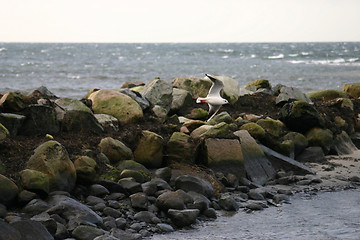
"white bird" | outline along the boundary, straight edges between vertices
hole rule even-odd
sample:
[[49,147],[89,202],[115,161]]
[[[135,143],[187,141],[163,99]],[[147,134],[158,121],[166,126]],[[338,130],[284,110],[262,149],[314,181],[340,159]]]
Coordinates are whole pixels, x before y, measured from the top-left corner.
[[207,103],[209,107],[209,114],[213,112],[214,112],[211,116],[207,121],[210,121],[216,114],[219,110],[222,105],[226,104],[230,104],[228,101],[220,96],[220,92],[223,88],[224,87],[223,82],[208,74],[204,74],[212,81],[212,85],[209,91],[207,96],[205,98],[201,97],[197,98],[196,103]]

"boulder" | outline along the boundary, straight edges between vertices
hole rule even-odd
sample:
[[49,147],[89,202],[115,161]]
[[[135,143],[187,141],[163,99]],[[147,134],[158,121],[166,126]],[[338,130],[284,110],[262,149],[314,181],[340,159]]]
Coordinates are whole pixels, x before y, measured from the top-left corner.
[[207,130],[207,131],[200,135],[200,137],[213,137],[222,138],[232,134],[233,130],[236,129],[236,125],[234,124],[228,124],[224,122],[222,122],[220,123],[215,125]]
[[172,98],[172,102],[170,106],[171,111],[176,112],[178,111],[185,106],[190,104],[192,102],[192,98],[190,93],[187,90],[178,88],[173,88]]
[[240,206],[239,205],[232,196],[226,193],[224,194],[222,194],[219,200],[219,206],[223,209],[227,211],[236,211],[238,210]]
[[129,195],[139,192],[142,192],[142,188],[140,183],[136,182],[133,178],[123,178],[119,180],[118,183],[125,192]]
[[144,176],[140,171],[128,169],[125,169],[121,172],[120,176],[120,180],[122,178],[133,178],[136,182],[141,183],[145,182]]
[[246,84],[241,88],[248,90],[249,90],[253,92],[258,91],[256,90],[263,88],[271,90],[271,85],[269,81],[270,80],[261,79],[257,79],[259,80],[255,80]]
[[292,142],[294,146],[295,155],[296,155],[303,151],[308,145],[308,141],[304,135],[300,133],[296,132],[288,132],[283,138],[286,142],[287,140]]
[[134,215],[134,219],[140,222],[153,223],[155,223],[154,220],[156,221],[158,219],[156,215],[154,213],[147,211],[141,211],[139,212]]
[[336,135],[334,139],[332,148],[333,148],[335,152],[339,155],[343,155],[352,154],[353,152],[358,150],[358,149],[354,144],[348,135],[345,131],[340,132],[342,133]]
[[[9,113],[0,113],[0,122],[2,125],[8,129],[11,136],[16,136],[18,132],[19,129],[24,121],[26,117],[22,115]],[[0,138],[1,140],[1,136]]]
[[300,162],[325,162],[326,160],[324,153],[322,148],[318,146],[313,146],[305,148],[297,157],[296,155],[296,160]]
[[17,186],[13,181],[6,177],[0,174],[0,203],[7,204],[11,203],[17,196],[19,191],[18,187]]
[[15,228],[6,222],[4,220],[0,219],[0,232],[1,232],[0,236],[0,240],[19,240],[21,239],[21,235],[19,231]]
[[198,177],[187,175],[183,175],[178,177],[175,179],[175,185],[176,189],[181,189],[185,191],[185,192],[189,192],[191,191],[196,192],[210,198],[214,195],[214,189],[210,183]]
[[124,160],[131,160],[134,158],[131,149],[126,146],[125,144],[118,140],[110,137],[106,137],[101,140],[98,146],[100,151],[105,154],[111,163],[117,163]]
[[32,104],[25,107],[21,114],[27,116],[18,132],[19,134],[24,135],[47,134],[54,134],[60,131],[59,124],[56,118],[56,113],[54,108],[44,105]]
[[66,131],[90,131],[100,133],[103,131],[103,128],[95,117],[91,110],[83,103],[79,100],[67,98],[56,99],[55,103],[62,108],[66,112],[57,115],[59,120],[62,125],[62,129]]
[[229,124],[233,122],[233,120],[229,113],[226,112],[222,112],[216,115],[209,121],[208,120],[208,124],[213,125],[220,124],[218,123],[224,122]]
[[114,132],[115,130],[115,132],[119,131],[119,123],[118,119],[110,115],[106,114],[94,114],[95,117],[99,123],[105,131]]
[[148,204],[147,196],[146,194],[142,192],[137,192],[139,193],[135,193],[131,195],[130,196],[130,202],[132,207],[135,208],[139,209],[143,209],[147,210]]
[[201,126],[205,124],[205,122],[200,120],[191,120],[186,122],[182,125],[185,127],[191,132]]
[[171,192],[173,191],[167,191],[158,196],[158,197],[156,201],[156,206],[160,209],[166,211],[169,209],[176,209],[181,210],[185,208],[185,205],[186,199],[184,199],[184,194],[179,191]]
[[226,173],[234,173],[237,177],[241,178],[245,176],[244,164],[244,160],[242,152],[242,148],[238,139],[222,139],[210,138],[205,140],[203,149],[202,153],[204,163],[211,168],[217,171],[220,171]]
[[318,126],[323,126],[325,122],[324,118],[320,114],[314,107],[314,106],[307,103],[303,101],[296,101],[294,102],[288,103],[283,106],[280,111],[280,120],[285,123],[288,128],[294,131],[303,133],[312,128]]
[[47,230],[44,225],[39,222],[31,220],[19,220],[21,221],[16,221],[12,223],[11,222],[11,226],[17,230],[20,233],[21,237],[20,239],[33,240],[52,240],[54,239],[52,235]]
[[167,153],[166,155],[169,160],[171,160],[181,162],[194,163],[195,159],[195,146],[191,139],[189,135],[179,132],[174,132],[171,136],[166,146]]
[[214,127],[210,125],[203,125],[199,127],[192,131],[190,135],[192,139],[198,139],[209,130]]
[[150,131],[144,130],[140,139],[134,152],[134,157],[135,161],[140,163],[147,167],[153,168],[157,168],[161,167],[163,159],[163,146],[164,142],[163,138],[159,135]]
[[22,171],[21,170],[20,175],[22,184],[24,188],[31,191],[44,193],[48,194],[50,189],[49,180],[49,176],[46,174],[42,172],[35,170],[30,169],[26,169]]
[[312,92],[307,93],[307,96],[313,101],[319,100],[322,101],[327,101],[332,100],[338,98],[349,98],[349,94],[344,91],[328,89],[329,90],[320,90]]
[[0,98],[0,109],[2,109],[4,113],[5,112],[18,112],[25,108],[26,105],[25,104],[23,98],[23,96],[14,92],[8,92]]
[[169,111],[163,107],[159,105],[155,105],[151,110],[153,114],[157,119],[158,121],[162,123],[166,121],[167,117],[167,115]]
[[117,165],[117,169],[121,172],[126,169],[139,171],[142,172],[149,174],[150,174],[150,171],[143,165],[133,160],[124,160],[126,161],[122,161]]
[[106,89],[102,89],[93,93],[89,97],[89,99],[92,100],[92,108],[95,114],[108,114],[113,116],[118,119],[120,123],[124,124],[137,122],[139,119],[143,118],[143,112],[139,104],[134,100],[130,97],[117,91],[113,90]]
[[262,185],[266,183],[270,179],[274,178],[276,173],[274,168],[266,157],[262,149],[261,148],[246,130],[240,130],[233,133],[239,137],[242,150],[244,165],[247,177],[253,182]]
[[125,94],[130,97],[137,102],[140,106],[142,110],[145,110],[150,107],[150,105],[149,101],[144,98],[141,94],[135,91],[133,91],[127,88],[123,89],[120,89],[119,92]]
[[0,123],[0,140],[3,140],[9,137],[10,135],[9,131],[8,130],[5,126]]
[[179,227],[183,227],[191,225],[193,223],[195,223],[197,217],[199,216],[200,212],[198,209],[187,209],[183,210],[169,209],[168,213],[167,213],[169,217],[174,224]]
[[173,88],[170,82],[158,79],[154,79],[145,85],[145,87],[141,92],[142,96],[143,96],[153,105],[158,105],[169,111],[172,101],[172,94]]
[[328,129],[324,129],[317,127],[313,127],[315,128],[310,129],[305,135],[307,139],[310,146],[319,146],[323,148],[324,150],[329,151],[330,148],[333,142],[333,133]]
[[90,183],[96,181],[97,177],[97,172],[98,166],[95,160],[87,156],[80,156],[75,159],[74,164],[75,170],[76,168],[77,179],[79,182]]
[[77,227],[72,231],[72,236],[79,240],[85,240],[94,239],[99,236],[101,236],[105,234],[105,231],[101,229],[91,226],[82,225]]
[[252,122],[250,123],[245,123],[245,124],[241,126],[239,130],[244,130],[248,131],[251,136],[256,139],[263,139],[265,137],[265,133],[266,133],[264,129],[259,125],[256,123],[252,123]]
[[192,96],[193,100],[199,97],[203,97],[207,96],[209,90],[212,84],[211,80],[207,78],[181,77],[173,79],[173,87],[183,89],[189,91]]
[[359,98],[360,96],[360,83],[347,83],[349,84],[344,84],[342,88],[342,91],[346,92],[350,95],[355,98]]
[[266,133],[270,134],[273,137],[278,138],[282,136],[286,131],[286,127],[284,123],[279,120],[275,120],[270,118],[271,117],[267,117],[264,119],[259,119],[256,123],[264,129]]
[[70,192],[74,188],[76,180],[76,171],[73,163],[70,159],[68,154],[65,148],[59,143],[55,141],[49,141],[42,144],[34,150],[34,154],[30,158],[25,165],[26,169],[36,170],[41,172],[47,174],[49,178],[49,185],[50,191],[55,190],[62,190]]
[[293,101],[303,101],[309,103],[311,103],[311,101],[309,97],[298,89],[293,87],[282,87],[280,90],[280,92],[275,101],[277,103],[275,104],[280,104],[282,105],[288,102]]
[[62,218],[68,221],[68,228],[71,230],[80,225],[100,225],[103,223],[103,219],[97,214],[87,206],[79,202],[74,199],[64,195],[53,195],[48,198],[48,202],[52,207],[47,210],[50,215],[55,214],[61,214]]
[[189,208],[195,209],[199,209],[201,213],[202,212],[203,212],[209,208],[210,204],[211,203],[209,199],[203,195],[196,192],[193,192],[191,191],[187,193],[193,198],[193,203],[189,204]]
[[165,180],[167,182],[169,182],[171,178],[172,174],[172,172],[171,168],[167,167],[163,167],[165,168],[160,168],[155,171],[155,174],[154,172],[155,177]]

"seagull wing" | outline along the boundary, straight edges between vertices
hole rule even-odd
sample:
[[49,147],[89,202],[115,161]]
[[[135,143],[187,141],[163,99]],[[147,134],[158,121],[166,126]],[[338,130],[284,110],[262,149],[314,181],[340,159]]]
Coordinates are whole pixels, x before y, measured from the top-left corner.
[[207,97],[221,97],[220,94],[220,92],[223,88],[224,87],[223,82],[217,79],[210,75],[206,74],[207,77],[213,82],[208,94]]
[[216,105],[208,104],[209,108],[209,112],[208,113],[209,115],[213,113],[215,113],[220,109],[221,105]]

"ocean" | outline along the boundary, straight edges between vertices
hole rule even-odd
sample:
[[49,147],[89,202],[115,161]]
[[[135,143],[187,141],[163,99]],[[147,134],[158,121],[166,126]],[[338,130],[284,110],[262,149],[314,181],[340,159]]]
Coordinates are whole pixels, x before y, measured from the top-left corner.
[[216,75],[225,75],[234,78],[242,86],[248,82],[261,78],[268,79],[273,86],[280,83],[289,86],[300,88],[303,92],[307,92],[324,89],[341,89],[344,83],[360,82],[360,42],[336,42],[334,43],[111,43],[0,43],[0,93],[18,90],[30,90],[41,86],[45,86],[59,97],[81,98],[92,88],[120,88],[124,82],[138,80],[147,82],[159,77],[164,80],[172,81],[176,77],[204,77],[205,73]]

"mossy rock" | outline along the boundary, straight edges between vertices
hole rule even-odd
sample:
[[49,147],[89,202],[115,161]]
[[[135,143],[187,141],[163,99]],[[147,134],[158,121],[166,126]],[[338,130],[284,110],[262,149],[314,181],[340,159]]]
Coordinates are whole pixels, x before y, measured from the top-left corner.
[[121,178],[121,174],[122,170],[116,169],[111,169],[109,170],[108,170],[99,176],[100,179],[105,180],[116,182],[120,180]]
[[194,99],[198,98],[199,97],[203,97],[207,96],[209,90],[212,84],[211,80],[208,79],[188,77],[178,77],[180,78],[175,78],[173,81],[173,86],[177,88],[184,89],[190,92],[190,93]]
[[233,119],[232,118],[228,112],[222,112],[218,114],[213,117],[213,119],[212,119],[208,122],[206,123],[210,125],[215,125],[219,123],[224,122],[229,124],[233,122]]
[[139,171],[128,169],[126,169],[122,171],[120,175],[120,178],[130,178],[128,177],[134,178],[136,182],[140,183],[144,183],[145,182],[145,178],[143,174]]
[[134,152],[134,159],[135,161],[140,163],[147,167],[153,168],[157,168],[161,167],[163,159],[163,148],[164,142],[163,138],[159,135],[155,133],[150,131],[144,130],[140,139]]
[[308,131],[305,135],[308,141],[310,146],[317,146],[325,148],[330,147],[333,141],[333,133],[328,129],[324,129],[316,127]]
[[308,145],[308,141],[306,137],[302,134],[297,132],[288,132],[283,138],[284,142],[288,141],[292,141],[294,145],[294,148],[295,154],[298,154],[304,150]]
[[189,135],[179,132],[174,132],[168,141],[166,149],[167,149],[167,155],[168,159],[180,162],[194,163],[195,159],[195,147],[191,140]]
[[207,118],[208,114],[209,113],[205,110],[201,108],[196,108],[192,109],[190,113],[185,116],[185,117],[190,119],[199,120]]
[[256,123],[254,123],[250,122],[245,124],[240,127],[240,130],[247,130],[253,138],[257,139],[261,139],[265,137],[265,131],[261,126]]
[[313,101],[318,100],[327,101],[332,100],[338,98],[349,98],[349,94],[347,92],[339,90],[333,90],[329,89],[331,90],[321,90],[307,93],[307,96]]
[[79,156],[79,157],[75,159],[74,164],[76,170],[77,176],[77,180],[81,182],[90,183],[92,183],[96,181],[97,177],[97,172],[98,166],[95,160],[87,156]]
[[13,181],[6,177],[0,174],[0,203],[2,203],[7,204],[13,201],[16,197],[18,195],[19,189],[15,183]]
[[125,145],[125,144],[118,140],[110,137],[106,137],[101,140],[98,146],[100,151],[106,155],[110,162],[114,164],[124,160],[131,160],[134,158],[131,149]]
[[8,92],[0,98],[0,109],[4,110],[6,112],[16,112],[20,111],[26,107],[24,106],[26,106],[22,95],[18,94],[14,92]]
[[217,138],[225,137],[232,133],[237,127],[236,124],[228,124],[224,122],[222,122],[220,123],[215,125],[209,129],[204,133],[199,136],[202,137],[219,137]]
[[255,91],[261,88],[265,88],[270,90],[271,89],[271,85],[269,81],[270,80],[261,79],[257,79],[259,80],[255,80],[244,85],[243,88],[248,90]]
[[355,98],[359,98],[360,96],[360,83],[347,83],[349,84],[344,84],[342,88],[342,91],[346,92],[350,95]]
[[279,120],[275,120],[268,117],[265,119],[261,119],[257,121],[257,124],[263,128],[264,130],[272,136],[277,138],[282,136],[286,131],[286,127],[284,123],[283,122]]
[[277,151],[282,154],[286,156],[290,156],[291,152],[294,150],[295,146],[294,142],[291,140],[285,140],[283,141],[276,146],[276,151]]
[[138,121],[143,118],[143,112],[139,104],[134,100],[130,97],[117,91],[108,89],[103,89],[92,93],[89,97],[89,99],[92,100],[92,108],[95,114],[108,114],[113,116],[117,118],[119,122],[124,124],[129,123],[133,123]]
[[49,193],[50,188],[48,175],[39,171],[28,169],[26,169],[22,171],[21,170],[20,175],[23,187],[28,190],[36,192]]

